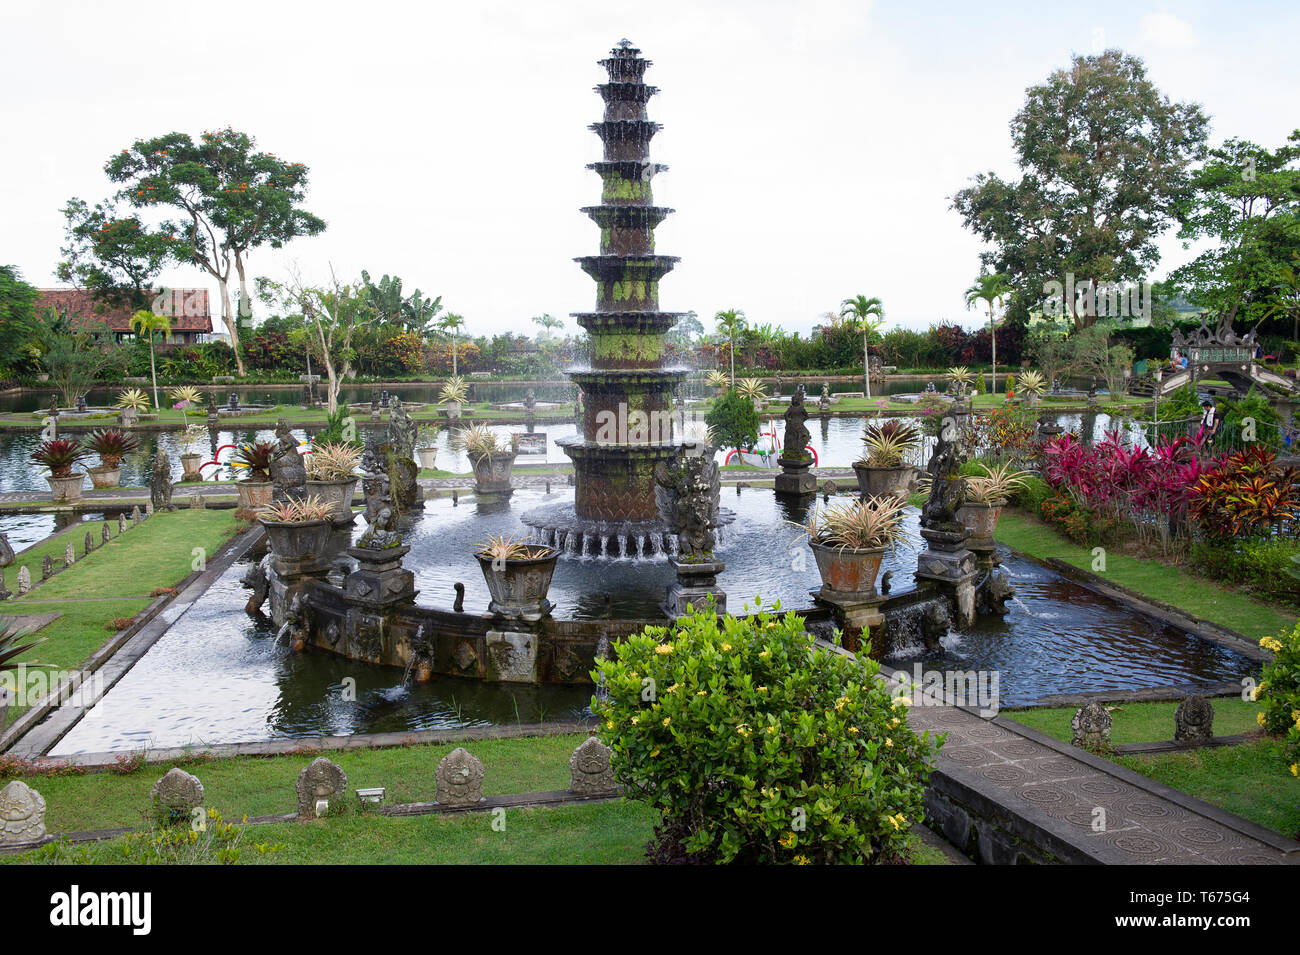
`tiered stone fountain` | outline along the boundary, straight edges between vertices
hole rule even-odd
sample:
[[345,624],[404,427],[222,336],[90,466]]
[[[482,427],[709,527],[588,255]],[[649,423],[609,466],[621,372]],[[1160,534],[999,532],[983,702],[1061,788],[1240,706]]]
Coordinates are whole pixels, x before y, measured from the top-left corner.
[[541,540],[574,555],[629,557],[673,553],[675,539],[657,514],[654,475],[657,465],[674,457],[679,440],[674,434],[672,395],[689,369],[665,367],[665,335],[683,314],[659,311],[659,281],[679,259],[655,253],[654,228],[674,210],[653,204],[652,178],[667,167],[649,160],[649,142],[661,126],[647,119],[646,102],[658,91],[642,80],[649,62],[625,39],[601,62],[610,80],[596,87],[605,102],[604,119],[590,127],[604,142],[604,160],[588,165],[602,177],[601,205],[582,209],[601,227],[600,254],[575,259],[597,284],[596,311],[573,314],[591,338],[590,367],[570,369],[569,375],[582,391],[584,411],[578,436],[558,442],[575,464],[575,503],[538,508],[522,517]]

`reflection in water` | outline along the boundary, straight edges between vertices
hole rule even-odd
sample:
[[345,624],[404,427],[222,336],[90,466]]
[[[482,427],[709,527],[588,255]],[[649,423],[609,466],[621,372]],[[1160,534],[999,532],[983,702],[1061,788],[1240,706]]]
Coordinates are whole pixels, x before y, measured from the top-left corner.
[[[54,750],[60,753],[290,737],[512,723],[576,717],[586,711],[592,688],[500,685],[446,678],[403,686],[401,670],[354,663],[317,650],[295,655],[274,643],[270,622],[253,622],[241,611],[248,594],[238,584],[247,564],[237,564],[222,577]],[[949,635],[940,653],[928,658],[920,647],[901,647],[888,661],[898,666],[999,671],[1002,704],[1028,703],[1048,694],[1178,684],[1205,685],[1256,673],[1256,665],[1232,652],[1136,614],[1031,562],[1004,554],[1018,594],[1006,619],[984,618],[969,630]],[[733,612],[778,599],[786,609],[808,608],[819,580],[799,530],[787,525],[801,510],[779,502],[769,490],[748,489],[724,502],[737,513],[735,522],[723,531],[719,555],[728,567],[719,579]],[[519,489],[504,509],[487,513],[443,499],[427,502],[424,512],[404,518],[409,568],[415,572],[422,605],[450,608],[458,581],[465,585],[467,613],[483,612],[489,596],[472,549],[488,534],[522,534],[519,514],[542,503],[572,498],[568,488],[547,495],[540,489]],[[608,561],[564,558],[558,564],[549,595],[558,618],[654,618],[673,575],[665,560]],[[895,593],[908,589],[916,556],[904,550],[887,555],[882,570],[894,570]],[[918,511],[908,515],[908,539],[918,540]],[[346,678],[356,680],[356,700],[346,699],[341,689]],[[363,531],[361,521],[331,546]]]

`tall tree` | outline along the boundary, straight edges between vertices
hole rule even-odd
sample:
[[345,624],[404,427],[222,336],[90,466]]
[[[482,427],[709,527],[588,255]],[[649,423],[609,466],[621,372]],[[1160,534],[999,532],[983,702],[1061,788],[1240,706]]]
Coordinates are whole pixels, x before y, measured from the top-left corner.
[[[315,235],[325,230],[325,221],[300,207],[306,192],[308,169],[301,163],[291,163],[270,153],[257,151],[252,136],[227,128],[214,132],[204,132],[197,143],[188,134],[176,132],[138,142],[110,159],[105,168],[110,181],[121,185],[116,197],[137,208],[156,208],[180,215],[177,219],[165,219],[154,231],[170,246],[175,260],[196,264],[218,282],[223,321],[230,336],[239,375],[245,375],[238,328],[251,306],[246,270],[246,253],[265,244],[278,249],[296,237]],[[229,294],[232,268],[239,279],[241,315],[237,315]]]
[[458,374],[457,355],[457,337],[458,331],[465,326],[465,319],[458,314],[447,312],[437,321],[438,329],[450,335],[452,347],[452,374],[455,378]]
[[161,409],[156,374],[154,339],[158,333],[162,333],[164,344],[171,331],[171,321],[167,314],[143,309],[135,312],[131,319],[131,327],[139,335],[147,338],[149,345],[151,373],[155,409]]
[[39,350],[36,345],[39,327],[35,307],[39,294],[38,290],[23,280],[17,268],[13,266],[0,266],[0,369],[14,369],[24,361],[38,357]]
[[146,307],[154,296],[156,279],[174,255],[175,235],[149,230],[137,215],[120,215],[115,206],[98,203],[93,207],[78,198],[72,198],[64,206],[66,244],[62,250],[63,259],[55,270],[60,280],[89,290],[97,301],[108,307],[139,309]]
[[[1077,329],[1096,321],[1096,289],[1099,284],[1138,282],[1159,259],[1155,240],[1171,225],[1189,190],[1189,165],[1204,156],[1207,120],[1197,104],[1172,102],[1148,80],[1142,60],[1114,49],[1094,56],[1076,56],[1070,68],[1053,72],[1044,84],[1028,88],[1024,105],[1011,122],[1011,134],[1021,175],[1007,182],[991,171],[974,176],[972,185],[954,194],[952,204],[968,228],[994,247],[980,256],[987,269],[1007,275],[1022,304],[1049,297],[1044,309],[1069,315]],[[1083,310],[1064,289],[1089,286]]]
[[842,323],[856,331],[861,333],[863,344],[864,378],[864,397],[871,398],[870,383],[869,346],[872,339],[879,334],[879,330],[884,324],[883,305],[880,298],[858,295],[842,301],[839,316]]
[[997,394],[997,381],[996,326],[997,320],[996,309],[1002,306],[1011,292],[1011,287],[1007,277],[1003,273],[981,274],[972,286],[966,290],[965,297],[966,304],[969,309],[980,302],[986,303],[988,308],[992,356],[991,393]]
[[424,296],[418,288],[408,296],[403,296],[403,284],[400,277],[385,275],[375,284],[367,271],[361,270],[362,281],[368,291],[369,299],[377,313],[381,323],[400,325],[404,330],[422,336],[428,334],[428,326],[441,309],[441,296],[432,299]]
[[728,335],[729,341],[730,367],[730,387],[735,388],[735,347],[736,337],[746,326],[746,318],[743,310],[733,309],[719,311],[715,314],[714,319],[720,330]]
[[1212,151],[1193,179],[1194,193],[1183,202],[1183,224],[1179,234],[1184,240],[1210,239],[1214,245],[1171,274],[1170,280],[1196,304],[1218,315],[1221,324],[1228,327],[1238,314],[1256,323],[1270,315],[1269,303],[1286,283],[1289,263],[1300,247],[1300,130],[1295,130],[1284,145],[1272,151],[1243,140],[1231,139]]
[[265,302],[277,302],[284,311],[295,311],[304,317],[309,331],[306,341],[325,367],[327,392],[327,411],[331,416],[338,411],[338,396],[342,383],[350,372],[356,355],[351,342],[356,334],[379,321],[377,312],[370,302],[366,282],[342,283],[331,266],[329,284],[319,286],[307,284],[295,271],[285,283],[258,278],[259,296]]
[[553,336],[554,331],[563,327],[563,321],[550,315],[548,312],[542,315],[533,317],[531,321],[539,326],[539,331],[537,338],[539,344],[544,341],[549,341]]

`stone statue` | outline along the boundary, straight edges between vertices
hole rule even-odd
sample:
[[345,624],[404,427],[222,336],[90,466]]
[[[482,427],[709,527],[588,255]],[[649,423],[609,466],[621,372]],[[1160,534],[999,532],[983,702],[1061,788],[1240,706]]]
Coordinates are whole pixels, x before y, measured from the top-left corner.
[[46,805],[43,797],[20,780],[14,780],[0,790],[0,846],[22,845],[42,841],[46,834],[44,820]]
[[570,790],[575,793],[591,795],[611,793],[616,790],[617,785],[611,765],[611,750],[594,737],[589,737],[576,748],[570,758],[571,781]]
[[298,450],[298,440],[291,435],[286,422],[281,417],[276,427],[277,445],[270,464],[270,471],[273,484],[272,499],[278,502],[301,501],[306,496],[306,467],[302,457]]
[[357,543],[361,548],[380,549],[399,546],[401,539],[396,530],[396,513],[391,494],[389,477],[384,468],[384,464],[372,448],[367,448],[361,463],[363,474],[362,483],[363,493],[366,503],[363,516],[369,526]]
[[811,436],[805,424],[808,414],[805,405],[804,386],[797,386],[791,399],[790,406],[784,416],[785,424],[781,457],[801,460],[811,457],[806,449],[811,440]]
[[461,807],[477,805],[482,799],[482,783],[485,773],[482,762],[463,748],[458,747],[440,761],[435,772],[437,802],[442,806]]
[[1178,706],[1175,715],[1175,742],[1209,742],[1213,740],[1213,726],[1214,712],[1212,704],[1202,696],[1190,695]]
[[710,447],[696,443],[682,446],[674,458],[656,466],[655,477],[660,515],[678,539],[678,561],[712,558],[719,515],[720,476]]
[[7,567],[13,564],[16,558],[15,553],[5,533],[0,533],[0,568]]
[[1092,701],[1076,711],[1071,721],[1072,733],[1072,745],[1094,752],[1104,752],[1110,748],[1110,735],[1112,720],[1110,713],[1098,702]]
[[151,802],[156,810],[167,814],[170,818],[188,821],[191,811],[204,805],[204,789],[198,778],[178,768],[172,768],[154,784],[150,791]]
[[536,402],[535,390],[528,387],[524,401],[525,408],[529,414],[534,413]]
[[931,483],[930,495],[922,509],[921,520],[922,527],[939,531],[964,533],[964,527],[956,520],[956,513],[965,501],[965,486],[960,474],[961,456],[957,443],[948,438],[950,430],[947,422],[941,422],[937,443],[927,468]]
[[319,757],[300,773],[296,782],[296,790],[298,805],[298,814],[300,818],[317,818],[316,806],[320,799],[340,804],[347,795],[347,775],[338,765],[323,757]]
[[418,482],[418,467],[414,460],[414,456],[418,433],[418,426],[410,416],[400,399],[392,398],[386,441],[373,447],[366,452],[383,463],[382,469],[388,477],[391,500],[398,510],[411,510],[421,505],[423,495]]
[[169,456],[160,446],[154,459],[153,470],[150,480],[150,502],[154,511],[174,509],[171,502],[173,490],[171,479],[171,466]]

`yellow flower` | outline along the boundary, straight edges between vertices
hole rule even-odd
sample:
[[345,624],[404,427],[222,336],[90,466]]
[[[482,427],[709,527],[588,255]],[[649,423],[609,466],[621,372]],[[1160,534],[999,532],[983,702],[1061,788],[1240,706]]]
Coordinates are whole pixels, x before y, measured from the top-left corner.
[[673,653],[673,648],[671,644],[661,644],[656,646],[655,653],[659,655],[667,655]]
[[767,659],[771,654],[771,650],[764,650],[759,653],[758,656],[761,659]]
[[639,717],[632,717],[631,720],[631,724],[636,726],[639,722]]
[[1289,768],[1293,776],[1300,777],[1300,764],[1293,763]]
[[759,692],[767,692],[767,687],[765,686],[760,686],[755,689]]
[[1265,725],[1265,715],[1262,711],[1257,714],[1257,722],[1261,727]]
[[657,747],[651,751],[649,755],[652,758],[658,756],[661,752],[660,748]]
[[671,693],[676,692],[674,691],[680,687],[675,683],[669,687],[664,693]]
[[849,727],[848,732],[851,734],[858,734],[859,732],[858,727]]
[[890,728],[897,728],[900,724],[900,719],[896,718],[891,719],[889,723]]
[[607,720],[606,725],[607,729],[613,729],[615,724],[613,720]]
[[721,646],[722,651],[727,652],[732,649],[731,644],[723,642]]
[[895,697],[891,702],[891,706],[897,707],[898,706],[910,707],[913,702],[911,698],[905,695],[903,696]]
[[797,843],[797,837],[794,832],[789,832],[778,841],[780,845],[786,848],[793,848]]
[[799,865],[807,865],[811,864],[809,859],[803,855],[798,855],[794,857],[794,864]]
[[772,734],[776,732],[776,727],[774,726],[770,726],[766,729],[768,734]]
[[905,816],[901,813],[886,817],[896,830],[902,829],[906,822]]
[[665,717],[662,721],[662,725],[666,727],[671,723],[671,717]]
[[705,696],[707,695],[707,691],[703,690],[701,690],[696,693],[697,697],[701,696]]
[[885,743],[886,747],[892,747],[893,745],[892,739],[886,736]]

